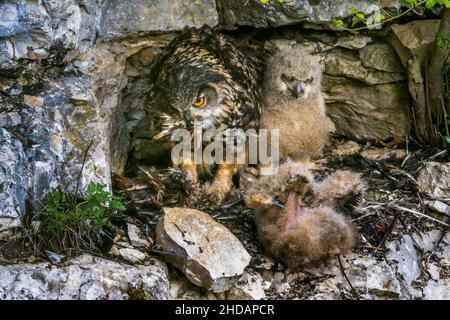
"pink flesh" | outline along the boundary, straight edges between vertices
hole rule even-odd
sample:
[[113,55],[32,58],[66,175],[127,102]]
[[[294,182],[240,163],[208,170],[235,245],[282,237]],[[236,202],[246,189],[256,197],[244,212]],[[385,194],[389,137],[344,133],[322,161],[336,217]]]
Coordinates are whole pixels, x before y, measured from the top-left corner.
[[285,227],[287,231],[288,230],[294,228],[297,224],[300,217],[300,216],[306,212],[305,208],[300,207],[299,202],[299,197],[297,193],[293,192],[291,192],[288,197],[286,203],[284,210],[284,214],[287,214],[287,218]]

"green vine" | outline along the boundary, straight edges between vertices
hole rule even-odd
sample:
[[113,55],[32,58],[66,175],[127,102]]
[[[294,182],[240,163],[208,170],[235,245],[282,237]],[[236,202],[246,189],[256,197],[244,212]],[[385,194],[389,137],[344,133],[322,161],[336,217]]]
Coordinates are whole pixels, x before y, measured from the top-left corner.
[[342,19],[334,19],[333,22],[338,29],[349,31],[357,31],[365,29],[371,29],[380,27],[387,22],[397,19],[410,12],[414,12],[420,15],[419,10],[432,9],[439,6],[442,7],[450,8],[450,0],[401,0],[400,2],[408,7],[408,9],[397,15],[387,17],[385,12],[376,12],[368,16],[361,12],[357,9],[353,8],[350,13],[351,19],[350,26],[347,26]]

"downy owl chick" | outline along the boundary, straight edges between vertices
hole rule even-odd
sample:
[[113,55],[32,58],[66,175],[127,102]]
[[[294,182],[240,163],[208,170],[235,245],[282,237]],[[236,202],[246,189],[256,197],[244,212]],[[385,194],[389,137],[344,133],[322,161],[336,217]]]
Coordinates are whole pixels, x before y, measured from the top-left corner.
[[309,165],[311,158],[320,155],[328,137],[328,133],[334,129],[334,125],[326,114],[324,99],[321,93],[321,70],[318,57],[297,46],[282,49],[269,60],[263,84],[264,97],[263,102],[263,111],[261,117],[261,128],[270,129],[279,129],[280,136],[279,147],[280,157],[284,159],[289,158]]
[[[336,211],[336,207],[340,206],[340,202],[344,197],[354,205],[349,196],[365,190],[359,174],[348,171],[340,171],[333,174],[321,182],[315,182],[311,172],[304,166],[295,162],[289,161],[281,166],[277,174],[263,177],[252,186],[247,193],[245,200],[247,206],[255,210],[255,222],[257,227],[259,239],[265,250],[271,256],[280,260],[289,267],[294,269],[302,266],[329,259],[336,255],[348,252],[354,245],[356,232],[352,222],[345,216]],[[328,196],[325,202],[323,196]]]

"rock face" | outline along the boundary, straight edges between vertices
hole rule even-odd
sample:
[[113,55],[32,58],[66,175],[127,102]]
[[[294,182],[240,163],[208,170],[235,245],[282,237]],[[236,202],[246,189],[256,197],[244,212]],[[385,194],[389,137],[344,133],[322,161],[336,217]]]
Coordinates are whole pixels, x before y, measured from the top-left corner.
[[[336,18],[343,18],[348,17],[353,7],[369,16],[375,12],[379,12],[380,8],[371,1],[361,1],[353,0],[336,2],[331,0],[312,1],[302,0],[291,0],[283,1],[281,5],[277,0],[270,3],[264,4],[259,0],[250,0],[243,6],[241,0],[220,0],[217,4],[221,20],[221,24],[228,28],[235,28],[238,26],[273,27],[293,24],[304,21],[320,24],[329,23]],[[388,6],[393,7],[398,3],[395,1],[388,1]]]
[[420,191],[424,193],[428,196],[432,198],[446,198],[450,197],[450,163],[440,163],[431,161],[431,162],[426,163],[424,167],[420,171],[418,175],[417,180],[419,185]]
[[219,21],[215,1],[202,0],[198,1],[184,0],[171,1],[167,2],[147,0],[135,0],[131,2],[126,2],[118,0],[112,0],[105,3],[102,7],[102,20],[100,24],[101,36],[107,39],[113,39],[131,37],[150,31],[174,31],[181,30],[186,26],[196,27],[199,28],[205,24],[213,27],[217,25]]
[[449,300],[450,298],[450,280],[448,279],[439,279],[441,280],[434,281],[430,281],[427,285],[424,290],[424,298],[428,300]]
[[[92,86],[92,78],[81,76],[76,76],[64,73],[56,77],[44,74],[38,79],[33,75],[24,76],[22,85],[11,79],[4,79],[0,86],[5,94],[0,96],[0,125],[5,143],[12,145],[18,150],[22,149],[23,157],[16,162],[17,170],[16,174],[22,175],[20,181],[9,175],[8,180],[17,182],[16,187],[22,190],[22,198],[14,213],[20,218],[24,212],[23,207],[25,198],[37,209],[37,201],[43,197],[50,188],[60,185],[63,190],[69,192],[74,192],[81,168],[82,157],[89,144],[91,145],[80,180],[82,189],[91,181],[110,184],[110,176],[107,140],[96,138],[106,136],[106,129],[100,118],[100,110]],[[15,197],[9,189],[3,189],[1,196],[10,199]]]
[[195,209],[179,208],[164,208],[164,215],[158,224],[156,242],[167,252],[166,259],[182,271],[194,284],[202,286],[215,292],[222,292],[229,289],[243,273],[251,258],[238,239],[226,228],[212,219],[208,214]]
[[67,262],[66,266],[56,267],[50,267],[48,263],[14,265],[5,267],[0,265],[0,299],[9,300],[45,300],[63,299],[72,300],[80,299],[84,300],[125,299],[169,299],[169,281],[166,266],[162,263],[154,259],[144,266],[135,267],[88,255],[84,255]]
[[4,129],[0,127],[0,190],[3,190],[0,194],[0,231],[20,225],[20,219],[23,215],[25,211],[25,199],[26,187],[28,183],[26,174],[27,168],[26,158],[22,146],[19,141],[13,139],[10,133]]
[[400,42],[405,48],[409,50],[412,55],[420,55],[434,40],[439,28],[440,20],[424,20],[420,21],[415,21],[402,25],[393,24],[392,30]]

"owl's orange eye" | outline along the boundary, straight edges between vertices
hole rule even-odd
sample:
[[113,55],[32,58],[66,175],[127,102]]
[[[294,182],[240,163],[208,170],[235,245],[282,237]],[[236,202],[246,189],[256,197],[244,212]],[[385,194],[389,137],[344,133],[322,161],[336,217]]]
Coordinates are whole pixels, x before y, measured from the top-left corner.
[[195,107],[200,107],[205,104],[206,100],[207,99],[203,96],[199,96],[201,97],[196,98],[193,104],[194,104]]

